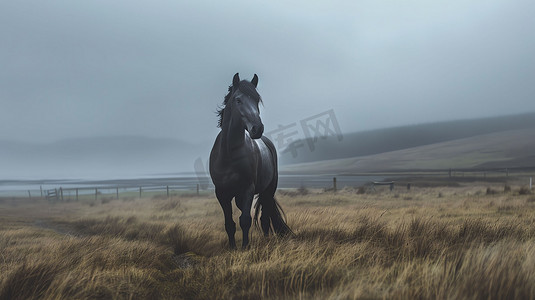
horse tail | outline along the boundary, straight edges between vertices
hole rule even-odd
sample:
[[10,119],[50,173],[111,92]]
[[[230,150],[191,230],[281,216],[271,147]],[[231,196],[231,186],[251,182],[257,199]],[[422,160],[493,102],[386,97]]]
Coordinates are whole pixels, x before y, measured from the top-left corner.
[[260,221],[265,234],[269,232],[273,232],[276,234],[283,236],[290,235],[294,234],[286,222],[286,216],[282,208],[279,203],[274,196],[270,197],[264,197],[263,198],[261,194],[258,198],[254,208],[254,223],[257,228],[259,228],[259,221]]
[[287,234],[293,235],[294,233],[293,232],[287,224],[286,221],[286,216],[282,208],[277,200],[273,197],[274,204],[274,214],[270,217],[275,233],[282,235],[289,235]]

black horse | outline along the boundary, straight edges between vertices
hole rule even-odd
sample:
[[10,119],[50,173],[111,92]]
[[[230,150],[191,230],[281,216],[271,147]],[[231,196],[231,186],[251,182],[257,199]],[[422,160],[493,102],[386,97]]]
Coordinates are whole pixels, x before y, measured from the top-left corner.
[[243,232],[242,248],[246,248],[249,243],[249,231],[252,221],[251,211],[254,195],[259,194],[255,209],[255,221],[256,225],[261,211],[260,222],[264,235],[268,235],[271,231],[283,235],[292,232],[284,221],[282,209],[274,197],[278,182],[277,155],[273,143],[263,135],[264,128],[259,115],[259,104],[262,100],[256,89],[258,78],[256,73],[251,82],[244,80],[240,81],[239,74],[236,73],[225,97],[223,107],[218,111],[220,132],[216,139],[210,155],[210,174],[215,187],[216,196],[223,210],[225,221],[225,228],[228,235],[230,247],[236,249],[235,237],[236,225],[232,217],[232,199],[235,198],[237,207],[241,210],[240,225]]

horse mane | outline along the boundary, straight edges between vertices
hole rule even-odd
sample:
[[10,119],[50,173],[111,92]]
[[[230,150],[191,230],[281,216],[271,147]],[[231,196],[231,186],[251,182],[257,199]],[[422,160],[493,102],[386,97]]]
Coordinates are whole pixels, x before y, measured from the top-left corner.
[[[257,101],[258,103],[262,103],[261,97],[257,91],[255,86],[250,82],[245,80],[241,80],[236,88],[246,95]],[[224,110],[234,90],[234,86],[232,84],[228,89],[228,94],[224,98],[223,106],[217,109],[217,114],[219,118],[217,128],[221,128],[223,121]]]

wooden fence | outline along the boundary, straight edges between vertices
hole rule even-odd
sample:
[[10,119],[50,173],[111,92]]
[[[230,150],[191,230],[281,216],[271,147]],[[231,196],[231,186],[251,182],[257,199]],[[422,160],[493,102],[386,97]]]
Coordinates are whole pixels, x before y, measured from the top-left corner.
[[[197,183],[196,189],[192,190],[184,189],[184,187],[170,186],[147,186],[125,187],[97,187],[75,188],[63,188],[61,187],[42,191],[41,196],[50,201],[65,201],[69,200],[78,201],[82,198],[92,198],[96,200],[104,197],[109,198],[110,196],[119,199],[121,194],[131,197],[137,197],[141,198],[145,195],[164,195],[169,198],[174,193],[179,192],[188,192],[193,193],[198,196],[200,195],[200,187]],[[31,199],[31,191],[28,191],[30,197]]]

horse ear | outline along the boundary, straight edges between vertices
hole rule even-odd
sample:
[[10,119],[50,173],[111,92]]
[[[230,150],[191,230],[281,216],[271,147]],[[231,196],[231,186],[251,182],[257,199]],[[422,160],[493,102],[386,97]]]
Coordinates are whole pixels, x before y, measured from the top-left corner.
[[233,78],[233,86],[236,87],[238,86],[240,81],[239,74],[240,73],[236,73]]
[[258,84],[258,77],[255,73],[251,82],[255,87],[256,88]]

